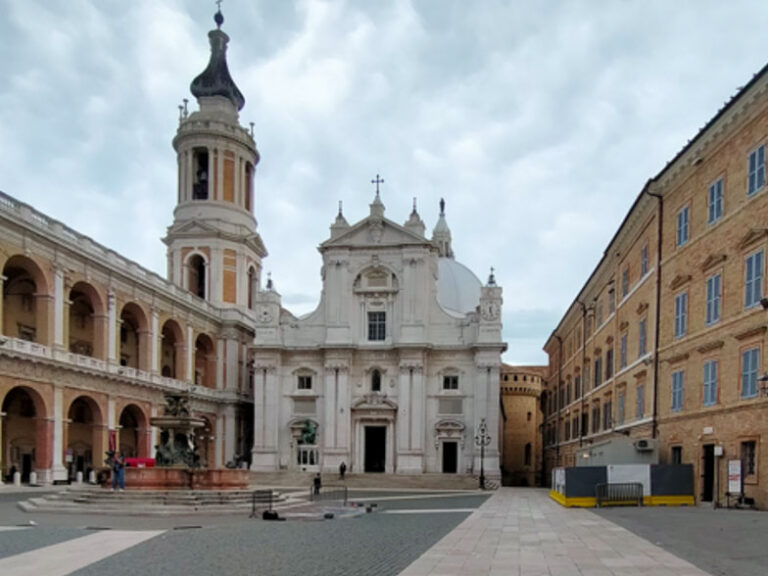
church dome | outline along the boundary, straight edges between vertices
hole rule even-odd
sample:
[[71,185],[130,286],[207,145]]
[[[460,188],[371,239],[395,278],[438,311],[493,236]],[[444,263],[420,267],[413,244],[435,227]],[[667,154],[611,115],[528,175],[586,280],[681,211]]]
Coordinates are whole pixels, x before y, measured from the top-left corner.
[[438,259],[437,297],[439,305],[448,311],[462,314],[466,314],[475,310],[479,304],[482,290],[482,283],[469,268],[451,258],[443,257]]

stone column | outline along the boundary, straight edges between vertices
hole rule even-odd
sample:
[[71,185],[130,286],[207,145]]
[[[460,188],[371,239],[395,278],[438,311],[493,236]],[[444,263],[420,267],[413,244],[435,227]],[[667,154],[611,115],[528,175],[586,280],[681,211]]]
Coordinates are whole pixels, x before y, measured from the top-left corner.
[[336,443],[336,447],[350,453],[351,447],[350,443],[351,433],[351,420],[349,382],[349,370],[347,366],[339,367],[338,382],[336,395],[337,399],[337,408]]
[[339,374],[339,368],[336,366],[326,366],[325,371],[324,394],[324,408],[323,412],[325,416],[324,421],[325,429],[322,434],[324,442],[324,446],[326,450],[336,448],[338,437],[337,423],[338,402],[337,393]]
[[399,372],[398,419],[398,451],[403,452],[410,451],[412,447],[411,418],[410,412],[412,408],[411,394],[412,388],[413,368],[406,365],[401,365]]
[[217,341],[216,364],[216,372],[215,389],[223,389],[225,385],[224,379],[225,375],[224,369],[225,363],[225,343],[224,339],[220,338]]
[[224,461],[224,414],[219,413],[216,420],[216,431],[214,463],[214,468],[219,468],[223,467]]
[[235,410],[233,406],[229,405],[225,410],[224,426],[223,463],[233,460],[237,449],[236,436],[236,423]]
[[58,266],[54,268],[54,333],[53,346],[57,348],[64,348],[64,312],[65,308],[64,295],[64,279],[63,270]]
[[[5,334],[3,310],[2,302],[0,300],[0,334]],[[4,294],[4,281],[8,278],[1,274],[0,275],[0,295]]]
[[[3,471],[4,473],[3,464],[3,440],[2,435],[3,423],[3,417],[7,414],[3,412],[0,412],[0,486],[3,485]],[[0,279],[0,290],[2,287],[2,282]],[[1,325],[1,316],[0,319],[0,327]]]
[[190,383],[195,383],[194,354],[195,349],[194,334],[193,326],[189,325],[187,326],[186,343],[186,369],[185,380]]
[[160,347],[159,330],[159,316],[157,310],[152,309],[151,314],[151,330],[150,334],[151,346],[151,362],[150,371],[157,374],[160,370],[159,365],[159,351]]
[[252,452],[252,470],[259,471],[273,471],[278,468],[279,460],[278,436],[279,414],[279,404],[277,378],[277,368],[273,365],[258,365],[254,365],[254,444]]
[[239,344],[236,339],[226,338],[225,347],[226,354],[225,358],[226,366],[226,376],[225,387],[227,390],[236,391],[239,368]]
[[111,363],[116,363],[117,353],[117,315],[116,297],[114,292],[110,291],[107,296],[108,320],[107,338],[108,344],[107,357],[107,361]]
[[426,385],[424,375],[424,370],[422,366],[418,366],[413,368],[413,377],[411,386],[410,407],[410,449],[417,452],[423,452],[425,435],[427,433],[425,428],[426,424],[425,410],[426,406]]
[[64,453],[64,418],[63,411],[64,407],[63,390],[62,386],[54,385],[54,391],[53,414],[53,435],[52,458],[52,481],[60,480],[65,481],[67,478],[67,470],[63,463]]

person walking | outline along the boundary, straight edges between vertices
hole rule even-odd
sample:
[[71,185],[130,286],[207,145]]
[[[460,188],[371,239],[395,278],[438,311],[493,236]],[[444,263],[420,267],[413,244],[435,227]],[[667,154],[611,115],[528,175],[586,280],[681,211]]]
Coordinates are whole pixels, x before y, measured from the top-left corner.
[[340,480],[344,480],[345,475],[347,467],[344,461],[343,460],[339,466],[339,476]]
[[314,492],[315,495],[319,495],[320,493],[322,481],[321,480],[321,476],[319,472],[317,472],[313,480]]
[[112,492],[117,488],[122,492],[125,488],[125,461],[120,452],[116,452],[111,461],[112,475]]

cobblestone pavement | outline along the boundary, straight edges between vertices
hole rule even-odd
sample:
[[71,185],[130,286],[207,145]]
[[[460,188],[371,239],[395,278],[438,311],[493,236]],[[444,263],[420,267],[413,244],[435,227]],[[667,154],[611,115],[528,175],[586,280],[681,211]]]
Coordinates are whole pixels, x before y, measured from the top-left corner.
[[704,507],[646,508],[606,508],[596,512],[600,516],[621,526],[659,546],[663,547],[715,576],[765,576],[768,572],[768,547],[764,541],[768,531],[768,514],[758,511],[715,509]]
[[[231,575],[296,575],[307,576],[396,575],[469,515],[467,508],[475,509],[487,499],[487,495],[462,495],[450,497],[381,501],[376,512],[354,518],[316,521],[265,522],[244,517],[128,518],[105,518],[70,515],[22,515],[25,519],[34,516],[37,527],[17,528],[6,523],[9,502],[0,504],[0,529],[0,574],[93,575],[109,574],[115,576],[140,574],[144,576],[181,574],[191,576],[225,573]],[[96,553],[98,548],[120,546],[119,540],[133,538],[140,530],[163,530],[158,534],[132,547],[125,547],[92,563],[82,560],[75,571],[66,568],[66,561],[57,562],[52,557],[68,555],[67,547],[75,547],[83,541]],[[19,554],[34,550],[35,557],[29,556],[31,564],[45,557],[50,565],[27,572],[19,572],[19,561],[28,558]],[[412,514],[386,514],[388,510],[410,509]],[[114,528],[100,531],[85,529],[88,525]]]

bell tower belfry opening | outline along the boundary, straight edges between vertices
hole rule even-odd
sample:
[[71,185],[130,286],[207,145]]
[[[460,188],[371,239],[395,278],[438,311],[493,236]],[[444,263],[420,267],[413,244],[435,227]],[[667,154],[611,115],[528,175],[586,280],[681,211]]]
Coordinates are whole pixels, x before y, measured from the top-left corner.
[[239,114],[245,103],[245,99],[232,78],[228,69],[226,54],[229,36],[220,29],[225,19],[219,10],[213,17],[217,27],[208,33],[211,51],[206,69],[191,82],[190,90],[198,104],[198,111],[189,111],[185,100],[179,111],[179,125],[173,144],[178,160],[178,194],[173,223],[168,229],[164,241],[168,247],[168,277],[171,282],[218,306],[252,307],[254,289],[259,291],[262,267],[261,260],[268,254],[257,231],[257,224],[254,214],[254,178],[259,156],[253,136],[253,123],[249,129],[240,125]]

